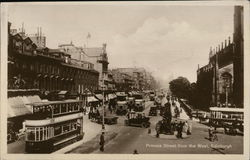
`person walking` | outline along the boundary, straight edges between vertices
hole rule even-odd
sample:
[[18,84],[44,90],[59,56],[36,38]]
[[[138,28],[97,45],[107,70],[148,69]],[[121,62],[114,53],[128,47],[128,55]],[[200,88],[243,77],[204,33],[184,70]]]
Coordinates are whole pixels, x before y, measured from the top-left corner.
[[104,152],[104,145],[105,141],[104,137],[104,133],[103,131],[100,137],[100,144],[99,142],[100,146],[100,151],[103,152]]
[[208,130],[209,138],[210,141],[212,141],[213,133],[213,129],[211,125]]
[[192,131],[192,123],[190,123],[192,122],[188,123],[188,126],[187,135],[191,135]]
[[183,125],[183,132],[186,133],[187,133],[188,128],[188,124],[186,120]]
[[178,126],[178,131],[177,138],[179,138],[183,139],[182,134],[183,126],[183,122],[182,124],[181,120]]

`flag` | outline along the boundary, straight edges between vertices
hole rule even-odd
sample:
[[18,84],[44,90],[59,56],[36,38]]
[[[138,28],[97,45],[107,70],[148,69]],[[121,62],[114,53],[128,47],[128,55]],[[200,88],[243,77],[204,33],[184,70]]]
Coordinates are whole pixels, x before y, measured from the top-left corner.
[[87,39],[91,38],[91,35],[88,31]]

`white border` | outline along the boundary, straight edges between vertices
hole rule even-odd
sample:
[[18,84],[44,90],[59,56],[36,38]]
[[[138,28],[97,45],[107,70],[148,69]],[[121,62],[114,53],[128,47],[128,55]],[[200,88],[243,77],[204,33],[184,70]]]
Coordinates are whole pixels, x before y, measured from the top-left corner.
[[201,154],[146,154],[142,155],[118,154],[97,154],[99,155],[91,154],[50,154],[46,155],[32,154],[7,154],[7,141],[5,137],[7,136],[6,130],[7,130],[7,75],[7,23],[7,12],[8,14],[7,6],[14,4],[14,3],[2,3],[1,6],[1,58],[1,98],[1,138],[1,154],[0,158],[8,160],[29,160],[58,159],[62,160],[67,159],[85,159],[83,160],[92,159],[146,159],[174,159],[179,160],[183,159],[187,160],[202,159],[212,160],[213,159],[225,159],[229,160],[242,159],[249,159],[249,120],[250,88],[250,75],[249,68],[250,70],[249,57],[250,42],[249,35],[250,35],[249,28],[250,28],[249,21],[249,2],[245,1],[209,1],[205,2],[199,1],[179,1],[175,2],[171,1],[170,2],[162,1],[153,2],[153,1],[148,2],[148,1],[143,2],[139,1],[135,1],[131,2],[35,2],[17,3],[16,1],[15,4],[26,5],[37,5],[38,3],[44,5],[88,5],[128,5],[170,5],[192,6],[194,5],[198,6],[202,5],[211,6],[221,6],[230,5],[228,6],[240,5],[244,6],[244,96],[244,107],[245,111],[244,122],[245,129],[244,142],[244,155],[232,155],[234,154],[227,155]]

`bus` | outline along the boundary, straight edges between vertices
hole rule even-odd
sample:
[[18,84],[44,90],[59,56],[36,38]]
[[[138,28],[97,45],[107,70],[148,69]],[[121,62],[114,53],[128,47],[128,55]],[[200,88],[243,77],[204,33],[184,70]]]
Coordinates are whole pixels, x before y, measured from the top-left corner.
[[83,116],[82,109],[83,101],[77,100],[68,100],[66,101],[52,101],[35,103],[31,104],[32,108],[32,114],[31,118],[25,121],[25,151],[28,153],[50,153],[63,147],[71,143],[81,140],[83,137]]
[[242,108],[228,108],[222,107],[224,108],[218,107],[210,107],[210,116],[209,121],[210,125],[211,125],[217,128],[224,128],[225,130],[225,132],[238,129],[239,131],[243,132],[244,116],[244,109]]

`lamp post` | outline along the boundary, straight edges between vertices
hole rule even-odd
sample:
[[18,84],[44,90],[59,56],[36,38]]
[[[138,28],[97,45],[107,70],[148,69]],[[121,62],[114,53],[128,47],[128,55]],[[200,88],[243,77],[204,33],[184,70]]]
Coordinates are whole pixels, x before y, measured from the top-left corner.
[[105,104],[104,95],[105,97],[104,92],[104,75],[102,72],[102,87],[103,101],[103,109],[102,122],[102,130],[105,131],[104,117],[105,115],[105,106],[104,102]]
[[228,83],[225,87],[226,93],[226,101],[225,104],[226,102],[226,107],[228,107],[228,90],[229,86]]

